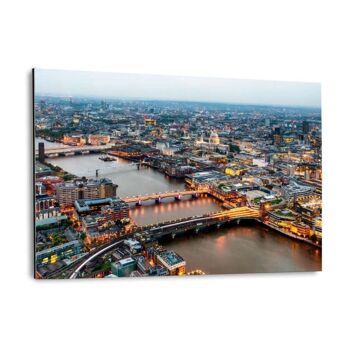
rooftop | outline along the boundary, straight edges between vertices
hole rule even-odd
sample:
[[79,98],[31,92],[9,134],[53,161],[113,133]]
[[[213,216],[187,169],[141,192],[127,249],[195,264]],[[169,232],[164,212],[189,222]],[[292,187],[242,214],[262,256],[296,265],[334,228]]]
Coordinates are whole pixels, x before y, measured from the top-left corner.
[[123,259],[119,261],[120,266],[121,265],[125,265],[130,264],[135,262],[135,260],[133,258],[129,257],[124,259]]
[[171,266],[175,265],[184,261],[184,259],[173,251],[164,251],[159,254],[159,255],[167,264]]
[[128,208],[128,205],[123,201],[119,198],[116,198],[108,197],[106,198],[100,198],[83,200],[76,200],[74,205],[76,209],[79,213],[84,212],[91,210],[91,206],[97,206],[95,205],[104,206],[102,205],[107,206],[114,209],[119,209]]
[[213,171],[208,171],[193,173],[195,174],[188,175],[188,177],[190,177],[197,182],[209,182],[213,181],[224,180],[228,179],[228,176],[218,171],[212,170]]

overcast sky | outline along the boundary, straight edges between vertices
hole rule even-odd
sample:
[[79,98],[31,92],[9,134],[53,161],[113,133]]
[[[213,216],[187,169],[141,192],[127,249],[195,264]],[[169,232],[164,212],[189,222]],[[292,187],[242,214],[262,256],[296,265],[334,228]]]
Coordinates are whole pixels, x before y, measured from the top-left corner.
[[36,95],[75,96],[92,96],[103,98],[155,99],[164,100],[200,101],[254,104],[321,107],[321,85],[317,83],[308,83],[228,79],[180,77],[148,75],[90,72],[35,69],[35,89]]

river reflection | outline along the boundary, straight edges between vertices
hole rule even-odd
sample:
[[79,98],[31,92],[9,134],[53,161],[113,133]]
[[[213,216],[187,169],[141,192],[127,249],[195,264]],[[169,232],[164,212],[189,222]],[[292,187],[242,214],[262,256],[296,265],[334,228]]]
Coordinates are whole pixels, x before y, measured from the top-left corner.
[[149,201],[147,204],[140,207],[135,207],[131,209],[131,215],[137,225],[142,226],[157,223],[178,219],[219,211],[222,208],[219,202],[209,197],[203,197],[195,199],[184,199],[180,201],[175,201],[172,199],[166,199],[160,204],[155,204]]
[[[314,271],[321,270],[321,250],[307,244],[292,240],[258,224],[242,224],[234,225],[195,234],[187,234],[177,237],[173,240],[169,237],[162,242],[166,248],[175,250],[187,261],[187,270],[201,269],[210,274],[266,272]],[[56,158],[47,161],[60,167],[69,172],[78,176],[94,177],[97,168],[100,177],[108,177],[119,186],[117,193],[121,197],[184,189],[184,184],[182,180],[171,179],[160,173],[150,168],[142,168],[138,171],[136,166],[122,158],[112,162],[104,162],[99,159],[99,155],[80,156]],[[220,210],[220,204],[211,198],[205,196],[204,198],[176,201],[168,198],[158,205],[153,202],[144,203],[145,205],[131,209],[131,215],[138,225],[144,225],[198,215]]]
[[170,236],[163,240],[162,244],[168,249],[172,249],[182,256],[186,261],[188,271],[196,269],[204,270],[208,274],[246,273],[271,272],[288,272],[317,271],[321,270],[321,251],[317,248],[304,243],[292,240],[265,228],[259,224],[241,224],[239,226],[235,225],[218,230],[214,228],[198,234],[190,234],[182,235],[173,239]]
[[84,156],[63,157],[59,158],[47,159],[47,162],[59,166],[68,172],[78,176],[85,176],[92,179],[96,174],[96,170],[98,170],[99,177],[107,177],[119,186],[117,192],[118,196],[123,197],[136,195],[170,191],[173,190],[184,189],[184,184],[182,180],[172,179],[157,171],[151,168],[146,167],[142,167],[138,170],[136,165],[126,160],[117,157],[115,161],[109,162],[105,162],[99,159],[100,155],[82,155]]
[[71,147],[66,145],[65,145],[61,143],[48,141],[44,139],[40,138],[35,138],[35,149],[38,150],[39,146],[38,147],[39,142],[42,143],[44,143],[44,147],[47,148],[60,148]]

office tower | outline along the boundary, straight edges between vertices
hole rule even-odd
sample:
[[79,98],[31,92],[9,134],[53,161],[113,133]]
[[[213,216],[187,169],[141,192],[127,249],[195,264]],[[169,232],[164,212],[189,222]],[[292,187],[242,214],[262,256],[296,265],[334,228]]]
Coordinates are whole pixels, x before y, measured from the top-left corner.
[[310,130],[310,126],[308,121],[303,121],[302,126],[303,134],[308,134]]
[[39,160],[41,163],[45,161],[45,149],[44,144],[45,143],[41,142],[39,144]]

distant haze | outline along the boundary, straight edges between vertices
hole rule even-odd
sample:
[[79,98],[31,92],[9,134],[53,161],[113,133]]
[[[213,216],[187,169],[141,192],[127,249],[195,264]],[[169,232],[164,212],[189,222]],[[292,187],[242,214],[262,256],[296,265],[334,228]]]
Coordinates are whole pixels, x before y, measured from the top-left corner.
[[35,69],[35,95],[45,95],[66,97],[70,96],[75,97],[81,96],[105,98],[136,99],[169,100],[218,102],[244,104],[279,105],[292,106],[321,107],[321,84],[315,83],[268,81],[212,78],[183,77],[150,75],[128,74],[92,72]]

